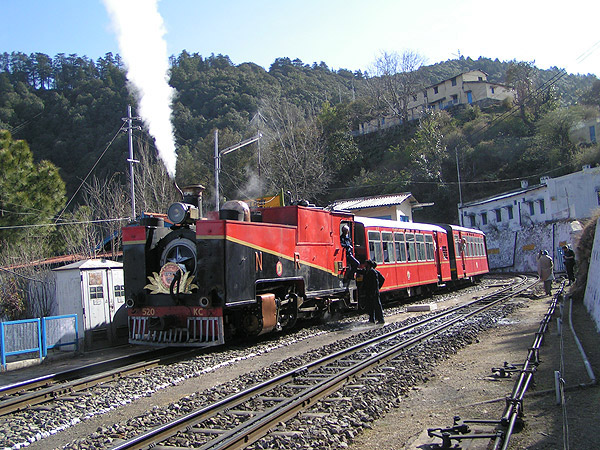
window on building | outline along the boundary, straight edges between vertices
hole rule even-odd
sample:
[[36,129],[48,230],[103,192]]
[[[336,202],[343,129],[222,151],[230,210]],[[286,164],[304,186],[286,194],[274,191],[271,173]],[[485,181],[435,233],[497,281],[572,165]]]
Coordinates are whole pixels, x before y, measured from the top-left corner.
[[494,94],[495,92],[495,88],[493,87],[491,87],[491,93]]
[[508,217],[509,220],[512,220],[514,217],[513,210],[513,206],[511,205],[507,207]]
[[114,287],[114,291],[115,297],[124,297],[125,295],[125,290],[124,285],[115,285]]
[[482,212],[481,215],[481,221],[482,225],[487,225],[487,212]]
[[541,214],[545,214],[545,203],[544,199],[540,199],[542,200],[539,200],[540,212]]
[[495,212],[496,218],[496,222],[501,222],[502,218],[501,209],[496,209]]
[[453,105],[454,104],[458,103],[458,95],[452,95],[451,97]]
[[595,125],[594,127],[593,125],[589,127],[590,138],[590,142],[594,144],[597,143]]
[[528,202],[529,205],[530,215],[534,215],[535,213],[534,202]]
[[91,286],[89,287],[90,295],[90,299],[100,299],[104,297],[103,290],[103,286]]
[[475,227],[476,226],[476,222],[475,215],[471,215],[469,216],[470,218],[470,225],[471,227]]
[[424,92],[423,90],[424,98],[427,98],[428,97],[427,92],[427,90],[425,90]]
[[438,87],[434,87],[433,90],[434,90],[434,94],[438,94]]
[[596,192],[597,200],[598,205],[600,205],[600,188],[596,188]]
[[481,81],[479,82],[483,81],[483,77],[479,76],[481,77],[478,77],[478,81]]
[[451,79],[451,84],[452,86],[456,86],[457,85],[457,81],[456,77],[455,77]]

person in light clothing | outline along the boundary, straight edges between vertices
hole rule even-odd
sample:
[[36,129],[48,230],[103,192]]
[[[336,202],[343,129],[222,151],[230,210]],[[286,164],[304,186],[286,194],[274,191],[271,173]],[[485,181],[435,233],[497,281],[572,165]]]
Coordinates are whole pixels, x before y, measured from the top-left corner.
[[541,281],[544,283],[544,288],[546,295],[551,295],[551,290],[552,282],[554,278],[553,271],[553,261],[549,254],[547,250],[542,250],[538,256],[537,265],[537,271]]

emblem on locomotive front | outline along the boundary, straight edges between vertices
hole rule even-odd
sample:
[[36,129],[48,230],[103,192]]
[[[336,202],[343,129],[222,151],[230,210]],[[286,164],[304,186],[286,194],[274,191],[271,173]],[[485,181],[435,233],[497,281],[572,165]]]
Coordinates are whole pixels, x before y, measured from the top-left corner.
[[149,283],[143,288],[150,290],[152,294],[169,294],[171,285],[176,277],[178,272],[181,273],[181,278],[175,285],[175,292],[187,294],[191,293],[192,290],[199,287],[191,282],[194,280],[190,276],[190,272],[183,272],[180,266],[173,262],[168,262],[162,266],[159,273],[153,272],[153,276],[148,276]]

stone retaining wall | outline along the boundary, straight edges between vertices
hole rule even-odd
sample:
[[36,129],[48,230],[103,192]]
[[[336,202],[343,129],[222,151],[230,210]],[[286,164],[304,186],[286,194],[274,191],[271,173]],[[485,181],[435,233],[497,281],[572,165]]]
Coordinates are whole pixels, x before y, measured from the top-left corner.
[[540,250],[547,250],[553,258],[556,272],[564,272],[561,247],[565,244],[575,246],[583,229],[582,224],[578,221],[561,221],[557,222],[537,224],[517,230],[502,229],[486,231],[486,240],[488,251],[490,268],[495,271],[518,272],[537,272],[537,260]]
[[600,277],[598,276],[600,273],[600,218],[596,224],[594,243],[590,260],[586,289],[584,299],[584,303],[595,323],[598,331],[600,331]]

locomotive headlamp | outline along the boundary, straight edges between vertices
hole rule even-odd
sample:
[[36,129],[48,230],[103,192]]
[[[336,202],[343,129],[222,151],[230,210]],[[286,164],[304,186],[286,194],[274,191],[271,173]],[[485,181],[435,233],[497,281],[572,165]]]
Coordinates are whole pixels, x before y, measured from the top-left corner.
[[193,220],[198,219],[199,215],[198,208],[190,204],[182,203],[178,202],[171,205],[168,210],[168,217],[172,222],[176,224],[181,224]]

